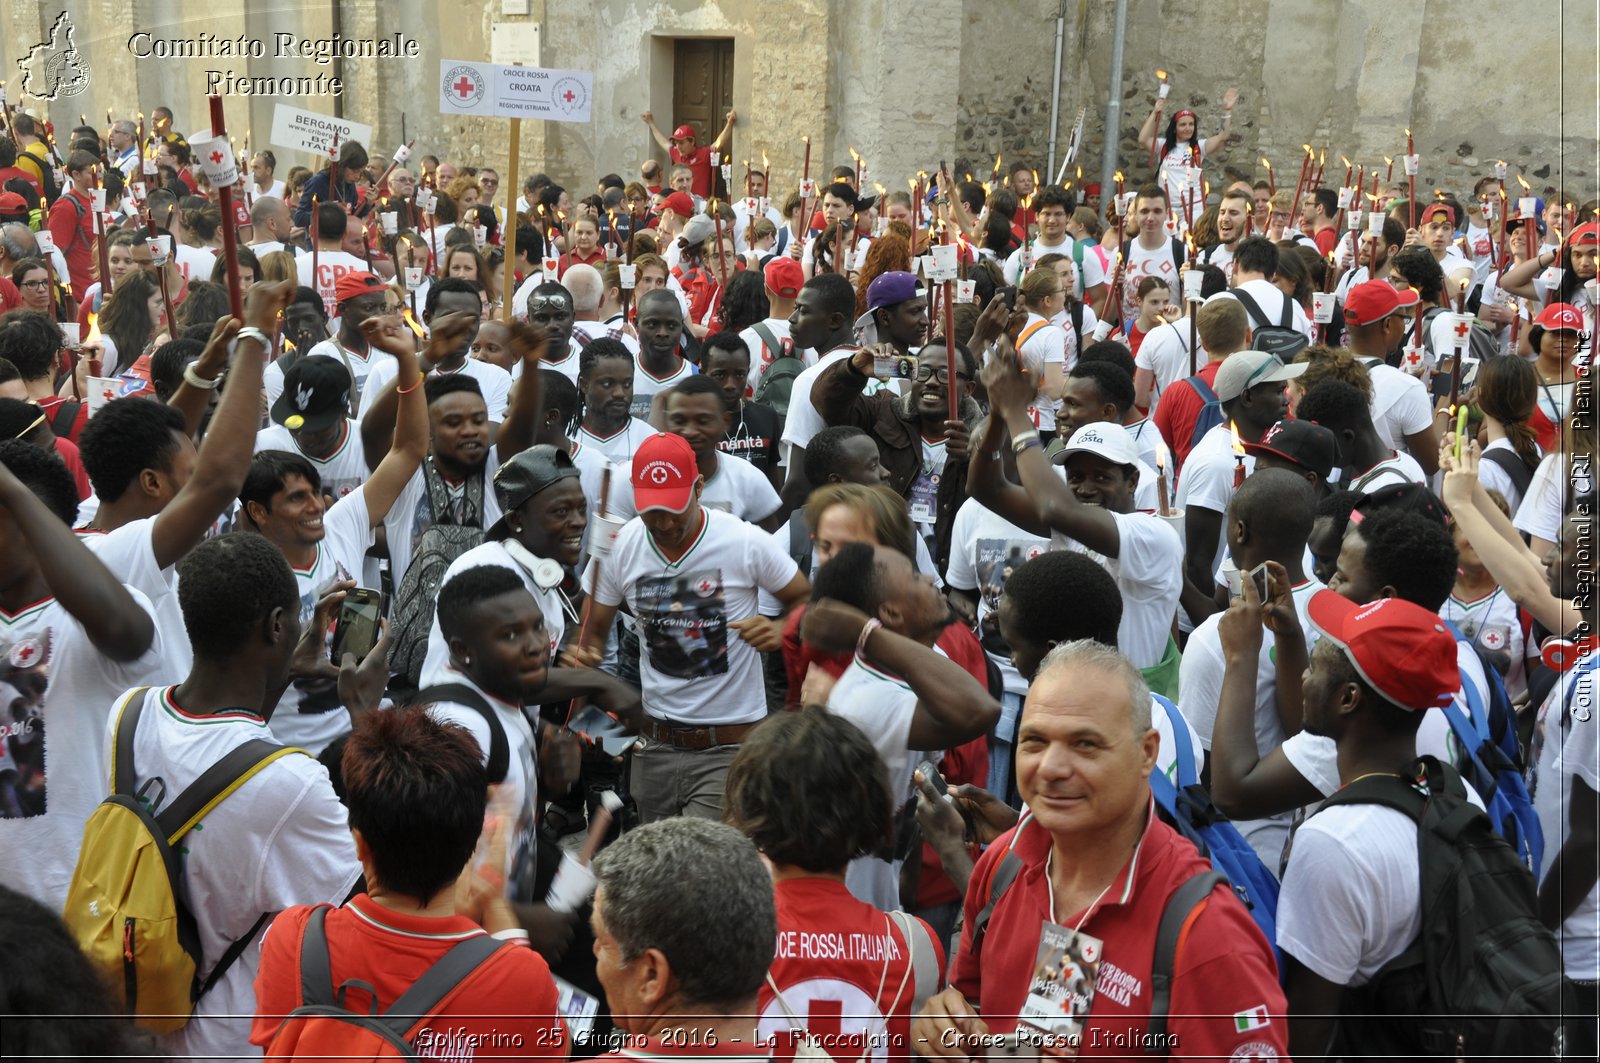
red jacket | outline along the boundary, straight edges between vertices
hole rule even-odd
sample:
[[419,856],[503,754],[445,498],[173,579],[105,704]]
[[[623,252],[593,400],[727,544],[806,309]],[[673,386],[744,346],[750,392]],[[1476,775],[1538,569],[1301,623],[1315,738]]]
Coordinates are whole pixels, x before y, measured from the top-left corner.
[[47,227],[67,262],[73,294],[80,298],[96,278],[97,269],[93,202],[89,197],[80,195],[74,188],[59,197],[50,208]]

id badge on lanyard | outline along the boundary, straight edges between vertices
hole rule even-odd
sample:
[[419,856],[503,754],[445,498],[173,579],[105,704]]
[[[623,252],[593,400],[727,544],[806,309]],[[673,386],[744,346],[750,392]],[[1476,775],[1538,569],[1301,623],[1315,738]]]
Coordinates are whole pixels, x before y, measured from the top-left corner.
[[1083,1028],[1093,1002],[1097,977],[1103,955],[1103,940],[1047,921],[1041,924],[1041,935],[1027,997],[1019,1015],[1021,1023],[1038,1031],[1043,1056],[1075,1058],[1079,1053]]

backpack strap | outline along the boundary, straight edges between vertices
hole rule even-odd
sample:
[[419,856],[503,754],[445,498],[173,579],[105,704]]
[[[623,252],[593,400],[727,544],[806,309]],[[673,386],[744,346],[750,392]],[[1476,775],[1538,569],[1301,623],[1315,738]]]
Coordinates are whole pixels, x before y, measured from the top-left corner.
[[66,400],[57,404],[50,420],[50,426],[53,433],[62,439],[70,439],[72,427],[83,404],[78,400]]
[[1173,260],[1175,270],[1181,269],[1185,265],[1187,257],[1185,247],[1183,242],[1178,236],[1173,236],[1170,240],[1171,255]]
[[225,951],[195,994],[195,1001],[205,995],[216,985],[231,966],[240,958],[263,927],[276,912],[263,912],[245,935],[233,941]]
[[134,743],[137,726],[144,706],[144,694],[151,688],[147,686],[133,689],[126,694],[118,705],[113,744],[111,781],[113,794],[131,797],[135,795],[137,784],[134,762]]
[[1218,403],[1220,400],[1210,385],[1205,382],[1202,377],[1196,375],[1185,378],[1186,382],[1191,385],[1207,405]]
[[971,951],[975,957],[986,934],[987,927],[999,902],[1008,888],[1012,885],[1023,869],[1023,861],[1009,848],[997,865],[989,880],[988,900],[973,921]]
[[[1176,705],[1169,699],[1162,695],[1152,694],[1153,698],[1160,704],[1166,713],[1174,734],[1173,746],[1178,772],[1177,787],[1184,788],[1197,784],[1199,779],[1187,722]],[[1165,774],[1157,771],[1151,774],[1152,780],[1160,773],[1165,780]]]
[[1029,339],[1049,324],[1048,320],[1042,320],[1032,325],[1025,328],[1020,333],[1016,342],[1016,346],[1019,350]]
[[489,782],[494,785],[505,780],[509,769],[509,742],[503,725],[492,706],[477,690],[463,683],[446,683],[426,687],[409,698],[411,704],[424,705],[436,702],[448,702],[465,706],[474,710],[484,717],[490,729],[490,747],[488,751],[487,771]]
[[331,905],[319,905],[314,907],[303,928],[300,953],[301,993],[301,1006],[312,1005],[333,1006],[335,991],[332,983],[331,962],[325,931],[325,919]]
[[809,560],[812,554],[812,543],[807,526],[799,513],[791,514],[789,525],[789,553],[803,571],[809,573],[810,569]]
[[421,1021],[431,1017],[436,1009],[465,981],[477,970],[503,949],[510,947],[510,943],[496,939],[485,932],[459,941],[414,982],[378,1019],[400,1038],[406,1039],[406,1034]]
[[1166,1054],[1167,1022],[1178,950],[1194,917],[1216,887],[1228,883],[1228,876],[1218,871],[1199,872],[1182,884],[1168,899],[1163,911],[1158,928],[1151,973],[1151,1011],[1146,1042],[1156,1054]]
[[158,826],[167,839],[169,845],[173,845],[209,812],[268,765],[287,755],[306,753],[303,749],[279,745],[266,739],[251,739],[241,744],[209,768],[155,817]]
[[[1270,322],[1254,298],[1248,292],[1238,288],[1232,288],[1230,293],[1246,310],[1254,327],[1266,327]],[[1259,322],[1260,326],[1255,326],[1254,322]]]
[[755,322],[751,327],[762,341],[764,347],[772,352],[774,360],[783,356],[783,350],[781,344],[764,322]]
[[[909,950],[909,972],[914,979],[913,992],[913,1004],[924,1000],[938,992],[942,979],[937,960],[937,952],[931,932],[922,921],[903,911],[896,910],[886,914],[899,928]],[[896,1003],[900,997],[897,992]]]
[[1483,453],[1481,457],[1500,468],[1511,480],[1519,493],[1526,496],[1535,471],[1530,468],[1514,450],[1494,449]]

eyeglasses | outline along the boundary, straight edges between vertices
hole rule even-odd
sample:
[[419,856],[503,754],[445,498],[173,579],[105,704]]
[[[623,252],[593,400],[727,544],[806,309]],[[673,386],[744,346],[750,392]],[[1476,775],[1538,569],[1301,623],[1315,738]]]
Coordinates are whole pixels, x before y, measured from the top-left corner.
[[[940,384],[947,384],[949,380],[949,370],[945,367],[937,367],[921,365],[917,369],[915,379],[920,382],[926,382],[931,379]],[[960,380],[970,380],[969,376],[959,372],[956,377]]]
[[48,279],[36,280],[24,281],[20,286],[21,288],[39,290],[46,290],[50,287]]

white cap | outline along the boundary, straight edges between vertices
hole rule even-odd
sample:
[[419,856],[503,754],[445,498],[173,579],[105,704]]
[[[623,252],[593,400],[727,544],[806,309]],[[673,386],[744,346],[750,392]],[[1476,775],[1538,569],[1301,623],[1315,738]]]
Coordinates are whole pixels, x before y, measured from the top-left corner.
[[1076,430],[1054,460],[1059,464],[1064,464],[1072,454],[1079,453],[1093,454],[1117,465],[1138,465],[1138,447],[1124,427],[1113,422],[1094,422],[1082,426]]

